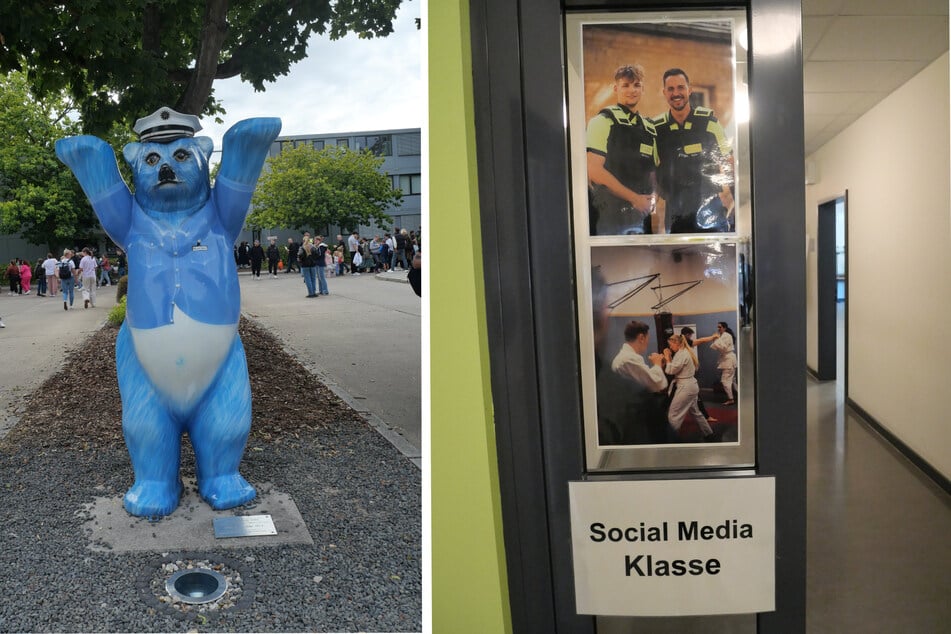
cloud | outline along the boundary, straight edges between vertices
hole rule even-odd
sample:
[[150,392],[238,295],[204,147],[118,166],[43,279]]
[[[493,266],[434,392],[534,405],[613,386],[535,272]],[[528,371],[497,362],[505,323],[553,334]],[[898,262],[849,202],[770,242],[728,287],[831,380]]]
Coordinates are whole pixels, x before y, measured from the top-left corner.
[[414,21],[420,14],[420,3],[411,0],[400,5],[394,25],[394,31],[389,37],[362,40],[352,34],[334,42],[325,36],[313,36],[308,43],[308,57],[292,67],[289,74],[266,86],[265,92],[255,92],[252,86],[237,78],[215,81],[214,94],[227,111],[223,124],[217,124],[212,117],[203,117],[201,134],[212,138],[219,150],[224,132],[236,122],[249,117],[276,116],[282,119],[282,135],[369,131],[384,129],[422,127],[425,117],[424,87],[421,67],[423,38]]

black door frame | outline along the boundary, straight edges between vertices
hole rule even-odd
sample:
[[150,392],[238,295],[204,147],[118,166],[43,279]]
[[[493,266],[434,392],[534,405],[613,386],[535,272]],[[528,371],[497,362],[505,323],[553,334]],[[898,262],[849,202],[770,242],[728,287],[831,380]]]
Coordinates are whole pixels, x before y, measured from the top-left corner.
[[[844,378],[847,386],[848,373],[848,191],[843,194],[819,203],[817,210],[816,250],[817,326],[817,359],[816,368],[807,368],[819,380],[840,380]],[[838,353],[837,348],[837,291],[838,287],[836,253],[836,209],[840,200],[844,207],[845,231],[845,314],[844,335],[845,339],[844,354],[844,377],[837,377]]]
[[816,256],[817,264],[817,275],[816,279],[817,297],[817,361],[814,373],[816,378],[823,381],[836,379],[836,296],[837,292],[835,252],[835,212],[838,198],[819,204],[817,214]]

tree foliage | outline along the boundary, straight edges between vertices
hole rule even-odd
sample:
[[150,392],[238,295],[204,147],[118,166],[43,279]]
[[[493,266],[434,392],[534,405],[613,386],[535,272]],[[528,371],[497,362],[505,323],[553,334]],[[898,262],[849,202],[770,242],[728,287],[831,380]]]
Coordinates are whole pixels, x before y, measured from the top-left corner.
[[379,170],[384,160],[368,151],[353,151],[344,147],[332,146],[319,151],[308,145],[302,145],[270,158],[260,178],[252,201],[253,209],[246,220],[249,227],[260,228],[287,227],[299,229],[318,229],[330,225],[353,229],[362,224],[390,222],[391,218],[385,212],[389,207],[401,205],[402,191],[393,189],[390,177]]
[[308,38],[315,33],[338,39],[351,32],[363,38],[389,35],[400,0],[255,0],[230,3],[226,0],[90,0],[86,2],[19,2],[0,0],[0,72],[25,70],[35,93],[40,97],[70,93],[87,133],[102,134],[116,122],[129,123],[163,105],[171,105],[180,112],[209,116],[225,112],[213,95],[213,80],[239,76],[262,92],[265,84],[287,74],[291,65],[305,57]]
[[[36,100],[30,94],[26,80],[19,72],[0,77],[0,137],[5,141],[0,146],[0,233],[21,233],[28,242],[55,250],[99,225],[81,188],[69,169],[56,158],[53,147],[56,139],[78,133],[78,126],[65,116],[67,109],[62,100],[51,98]],[[114,132],[113,142],[123,142]]]

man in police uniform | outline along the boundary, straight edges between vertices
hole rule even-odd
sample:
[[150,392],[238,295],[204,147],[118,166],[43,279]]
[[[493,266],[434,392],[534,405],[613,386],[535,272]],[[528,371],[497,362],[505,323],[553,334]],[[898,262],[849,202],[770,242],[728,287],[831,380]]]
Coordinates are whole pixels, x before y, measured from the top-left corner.
[[659,161],[657,171],[660,193],[665,202],[665,225],[669,233],[693,233],[726,232],[734,230],[732,188],[734,184],[732,150],[721,126],[710,108],[702,107],[691,108],[689,97],[691,92],[687,73],[679,68],[671,68],[663,74],[664,94],[670,108],[668,112],[653,118]]
[[656,150],[653,127],[650,121],[639,114],[635,109],[642,95],[644,70],[639,64],[621,66],[615,71],[613,88],[618,104],[603,109],[589,121],[587,131],[587,169],[589,184],[590,235],[652,234],[651,221],[655,203],[656,180],[655,176]]

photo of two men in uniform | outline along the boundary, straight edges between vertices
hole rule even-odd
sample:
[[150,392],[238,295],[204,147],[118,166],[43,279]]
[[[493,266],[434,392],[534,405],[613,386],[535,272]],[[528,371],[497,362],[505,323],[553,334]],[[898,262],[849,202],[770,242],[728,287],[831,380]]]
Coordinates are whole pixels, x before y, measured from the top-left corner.
[[[731,30],[725,22],[717,41],[703,28],[695,36],[660,25],[588,25],[584,31],[584,60],[585,110],[588,115],[586,131],[586,161],[588,185],[589,227],[591,236],[725,233],[736,232],[734,157],[731,136],[711,104],[723,104],[733,119]],[[665,53],[673,48],[683,53],[674,57]],[[644,63],[632,60],[643,57]]]

